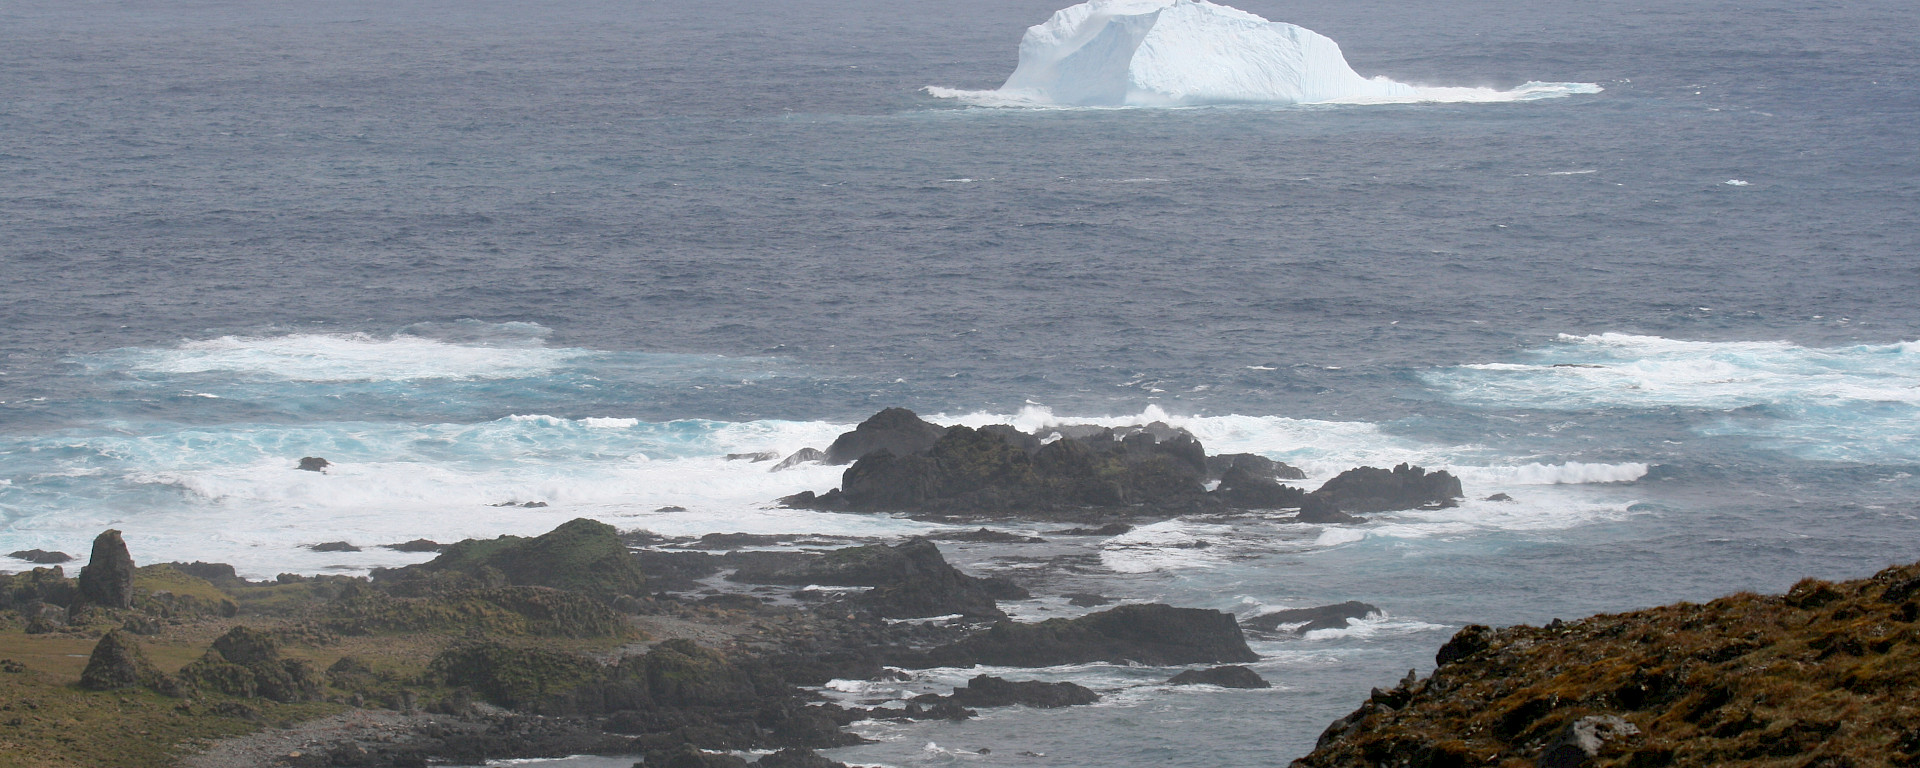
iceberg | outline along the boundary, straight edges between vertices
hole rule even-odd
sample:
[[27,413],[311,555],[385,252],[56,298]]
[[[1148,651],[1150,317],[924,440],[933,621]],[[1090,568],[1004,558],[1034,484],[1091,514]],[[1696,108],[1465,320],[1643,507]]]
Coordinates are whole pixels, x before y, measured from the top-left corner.
[[1510,90],[1462,87],[1423,87],[1357,74],[1346,61],[1337,43],[1311,30],[1203,0],[1092,0],[1057,11],[1047,22],[1029,28],[1020,45],[1018,66],[1002,87],[993,91],[970,91],[929,86],[930,94],[984,107],[1174,107],[1241,104],[1275,105],[1349,103],[1467,102],[1515,101],[1600,91],[1596,84],[1531,82]]

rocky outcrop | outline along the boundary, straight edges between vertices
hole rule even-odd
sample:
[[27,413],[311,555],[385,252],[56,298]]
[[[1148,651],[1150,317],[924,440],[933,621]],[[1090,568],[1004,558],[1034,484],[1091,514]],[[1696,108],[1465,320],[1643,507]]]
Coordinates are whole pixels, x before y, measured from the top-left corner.
[[624,595],[638,595],[646,593],[646,578],[636,559],[611,525],[580,517],[532,539],[508,535],[488,540],[467,540],[447,546],[439,556],[425,564],[376,574],[376,581],[427,580],[431,586],[541,586],[572,591],[608,600]]
[[950,566],[932,542],[917,538],[895,546],[879,544],[839,549],[816,556],[797,556],[751,559],[729,576],[730,580],[756,584],[807,585],[867,587],[871,590],[848,599],[887,618],[914,618],[950,615],[997,618],[1006,616],[995,604],[996,595],[1007,596],[1006,586],[973,577]]
[[1274,509],[1299,507],[1306,494],[1305,490],[1280,484],[1273,476],[1237,464],[1226,469],[1212,495],[1230,506],[1245,509]]
[[907,511],[947,517],[1009,516],[1016,513],[1028,517],[1093,508],[1162,515],[1215,508],[1204,494],[1205,454],[1198,442],[1182,431],[1158,440],[1152,433],[1139,430],[1121,439],[1110,429],[1079,438],[1064,438],[1045,443],[1006,427],[975,429],[957,425],[947,429],[928,447],[908,454],[880,447],[862,456],[843,474],[841,487],[822,495],[806,492],[781,500],[791,507],[861,511]]
[[857,425],[853,431],[842,434],[826,449],[824,459],[828,464],[847,464],[883,450],[895,456],[905,456],[927,451],[946,433],[947,429],[922,420],[912,411],[897,407],[883,410]]
[[1704,766],[1833,766],[1904,765],[1920,762],[1920,749],[1911,710],[1920,664],[1920,564],[1887,569],[1868,579],[1840,583],[1806,580],[1779,596],[1739,594],[1702,604],[1686,603],[1535,627],[1465,627],[1441,648],[1434,673],[1424,681],[1411,674],[1391,690],[1376,690],[1358,709],[1329,726],[1313,752],[1295,763],[1302,768],[1357,765]]
[[296,467],[297,470],[317,472],[322,472],[332,464],[326,458],[309,456],[300,459]]
[[1053,619],[1033,624],[1001,622],[983,632],[923,654],[902,659],[902,666],[972,666],[978,664],[1021,667],[1034,667],[1099,662],[1166,666],[1202,663],[1237,663],[1257,660],[1232,614],[1204,609],[1180,608],[1159,604],[1121,606],[1074,619]]
[[1206,466],[1209,479],[1222,479],[1228,471],[1237,468],[1257,477],[1279,480],[1297,480],[1306,478],[1305,472],[1282,462],[1278,462],[1256,454],[1240,453],[1236,454],[1223,454],[1206,457]]
[[107,530],[95,538],[88,564],[81,570],[77,585],[79,599],[83,602],[108,608],[126,609],[132,607],[133,597],[132,583],[135,567],[119,530]]
[[[1021,705],[1038,708],[1054,708],[1098,703],[1100,696],[1088,688],[1070,682],[1010,681],[997,677],[980,675],[971,679],[966,686],[955,689],[952,694],[944,699],[960,706],[982,708]],[[922,696],[915,699],[923,703],[939,700],[943,697]]]
[[1167,680],[1170,685],[1211,685],[1220,687],[1242,689],[1268,689],[1272,685],[1248,667],[1235,665],[1228,665],[1199,670],[1186,670]]
[[1293,630],[1302,633],[1323,629],[1347,628],[1351,619],[1362,619],[1383,613],[1377,607],[1357,601],[1349,601],[1341,604],[1298,609],[1289,609],[1265,613],[1243,621],[1243,625],[1249,628],[1265,631],[1275,631],[1282,625],[1299,625]]
[[1314,494],[1330,501],[1342,513],[1371,513],[1414,509],[1426,506],[1454,506],[1464,494],[1458,479],[1444,471],[1431,472],[1403,463],[1390,470],[1368,467],[1361,467],[1344,472],[1322,485]]

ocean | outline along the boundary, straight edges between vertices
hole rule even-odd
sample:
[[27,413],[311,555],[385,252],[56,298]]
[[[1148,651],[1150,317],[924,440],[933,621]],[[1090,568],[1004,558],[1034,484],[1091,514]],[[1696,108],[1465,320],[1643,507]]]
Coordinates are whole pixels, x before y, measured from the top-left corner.
[[[0,553],[35,547],[81,553],[100,529],[122,529],[137,561],[222,560],[248,575],[352,573],[424,560],[377,544],[542,532],[579,515],[677,536],[730,531],[900,536],[938,528],[902,518],[776,509],[775,497],[837,485],[840,467],[778,471],[725,454],[819,448],[879,408],[904,405],[939,423],[1167,422],[1190,429],[1210,452],[1257,452],[1306,469],[1310,486],[1352,466],[1412,463],[1459,474],[1470,500],[1456,509],[1383,514],[1359,526],[1305,526],[1281,514],[1164,521],[1109,540],[942,547],[963,568],[1023,580],[1042,598],[1005,607],[1025,619],[1075,614],[1064,591],[1253,613],[1361,599],[1386,613],[1342,630],[1255,638],[1270,691],[1169,688],[1169,669],[1102,666],[1000,672],[1093,686],[1104,702],[1063,711],[989,710],[969,723],[866,724],[876,743],[829,753],[852,763],[1056,766],[1273,766],[1306,753],[1323,726],[1406,674],[1464,624],[1533,623],[1788,586],[1802,577],[1853,578],[1920,556],[1920,96],[1920,13],[1910,3],[1233,3],[1332,38],[1358,73],[1410,84],[1508,90],[1529,82],[1592,83],[1598,91],[1506,102],[1159,108],[987,108],[934,92],[995,90],[1015,68],[1021,35],[1067,2],[879,3],[107,2],[0,5]],[[904,684],[835,684],[828,695],[870,701],[952,686],[975,671],[937,670]],[[303,455],[330,459],[327,475],[292,470]],[[356,554],[305,549],[335,539],[367,547]]]

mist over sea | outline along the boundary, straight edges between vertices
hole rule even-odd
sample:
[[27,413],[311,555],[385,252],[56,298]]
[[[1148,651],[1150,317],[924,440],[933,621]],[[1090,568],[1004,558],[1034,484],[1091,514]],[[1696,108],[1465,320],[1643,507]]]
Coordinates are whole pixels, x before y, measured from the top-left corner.
[[[579,515],[678,536],[730,531],[900,536],[936,527],[900,518],[773,509],[775,497],[837,485],[839,466],[775,472],[725,454],[820,447],[874,411],[899,404],[941,423],[1166,422],[1192,430],[1210,452],[1258,452],[1306,469],[1310,487],[1352,466],[1413,463],[1459,474],[1470,500],[1456,509],[1383,514],[1360,526],[1297,525],[1285,514],[1165,521],[1112,540],[942,547],[962,568],[1031,583],[1041,600],[1005,606],[1024,620],[1076,614],[1064,591],[1251,613],[1361,599],[1388,614],[1341,630],[1255,639],[1270,691],[1165,687],[1170,670],[1097,665],[1018,673],[1093,686],[1105,701],[1065,711],[991,710],[970,722],[870,726],[874,745],[831,751],[834,759],[891,765],[1234,766],[1281,764],[1308,751],[1324,725],[1407,673],[1464,624],[1533,623],[1844,577],[1920,558],[1920,400],[1920,14],[1911,3],[1233,3],[1334,39],[1357,73],[1415,85],[1511,89],[1528,82],[1597,83],[1600,92],[1516,102],[1112,109],[982,109],[922,89],[993,90],[1014,70],[1020,36],[1067,0],[948,3],[21,2],[0,7],[0,550],[82,551],[102,528],[122,529],[137,561],[230,561],[245,575],[358,572],[430,558],[374,547],[389,542],[538,533]],[[831,691],[859,699],[945,689],[975,672],[945,669],[913,682]],[[300,456],[328,457],[330,474],[293,471]],[[344,538],[365,551],[317,553],[305,546]]]

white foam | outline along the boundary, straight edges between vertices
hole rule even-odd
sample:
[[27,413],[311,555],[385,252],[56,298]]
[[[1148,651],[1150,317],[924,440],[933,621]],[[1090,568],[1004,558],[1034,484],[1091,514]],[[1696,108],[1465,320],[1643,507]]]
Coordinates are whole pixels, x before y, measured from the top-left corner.
[[[1758,436],[1769,446],[1789,450],[1807,459],[1864,462],[1904,462],[1920,459],[1920,444],[1911,439],[1913,422],[1920,417],[1920,346],[1916,342],[1825,348],[1806,347],[1782,341],[1703,342],[1609,333],[1585,336],[1562,335],[1556,343],[1532,352],[1533,362],[1466,365],[1425,373],[1424,380],[1460,402],[1483,407],[1561,410],[1688,408],[1728,412],[1726,421],[1698,428],[1705,434]],[[1736,411],[1754,406],[1766,407],[1756,414]]]
[[1364,540],[1367,536],[1367,531],[1355,528],[1342,528],[1330,527],[1323,530],[1314,541],[1314,547],[1327,548]]
[[1118,573],[1145,573],[1157,571],[1214,567],[1224,562],[1222,556],[1213,550],[1220,543],[1215,540],[1234,534],[1232,526],[1203,524],[1179,519],[1173,519],[1136,527],[1127,533],[1112,537],[1101,543],[1100,557],[1103,567]]
[[120,350],[117,356],[127,358],[134,371],[171,374],[227,372],[298,381],[333,382],[360,381],[399,381],[433,379],[497,379],[541,376],[593,352],[577,349],[556,349],[525,341],[498,344],[449,342],[402,334],[387,336],[352,333],[348,334],[295,334],[272,336],[232,336],[185,342],[173,348]]
[[1452,466],[1449,470],[1477,488],[1486,487],[1492,488],[1517,486],[1601,483],[1623,483],[1636,481],[1648,473],[1649,464],[1632,462],[1612,464],[1598,463],[1567,462],[1558,464],[1531,463],[1517,466],[1494,466],[1488,467]]
[[1596,84],[1531,82],[1513,89],[1414,86],[1379,77],[1363,78],[1349,66],[1335,42],[1310,30],[1203,0],[1092,0],[1057,11],[1047,22],[1028,29],[1020,45],[1018,67],[997,91],[972,91],[928,86],[927,93],[980,107],[1178,107],[1231,104],[1285,105],[1519,101],[1600,91]]

